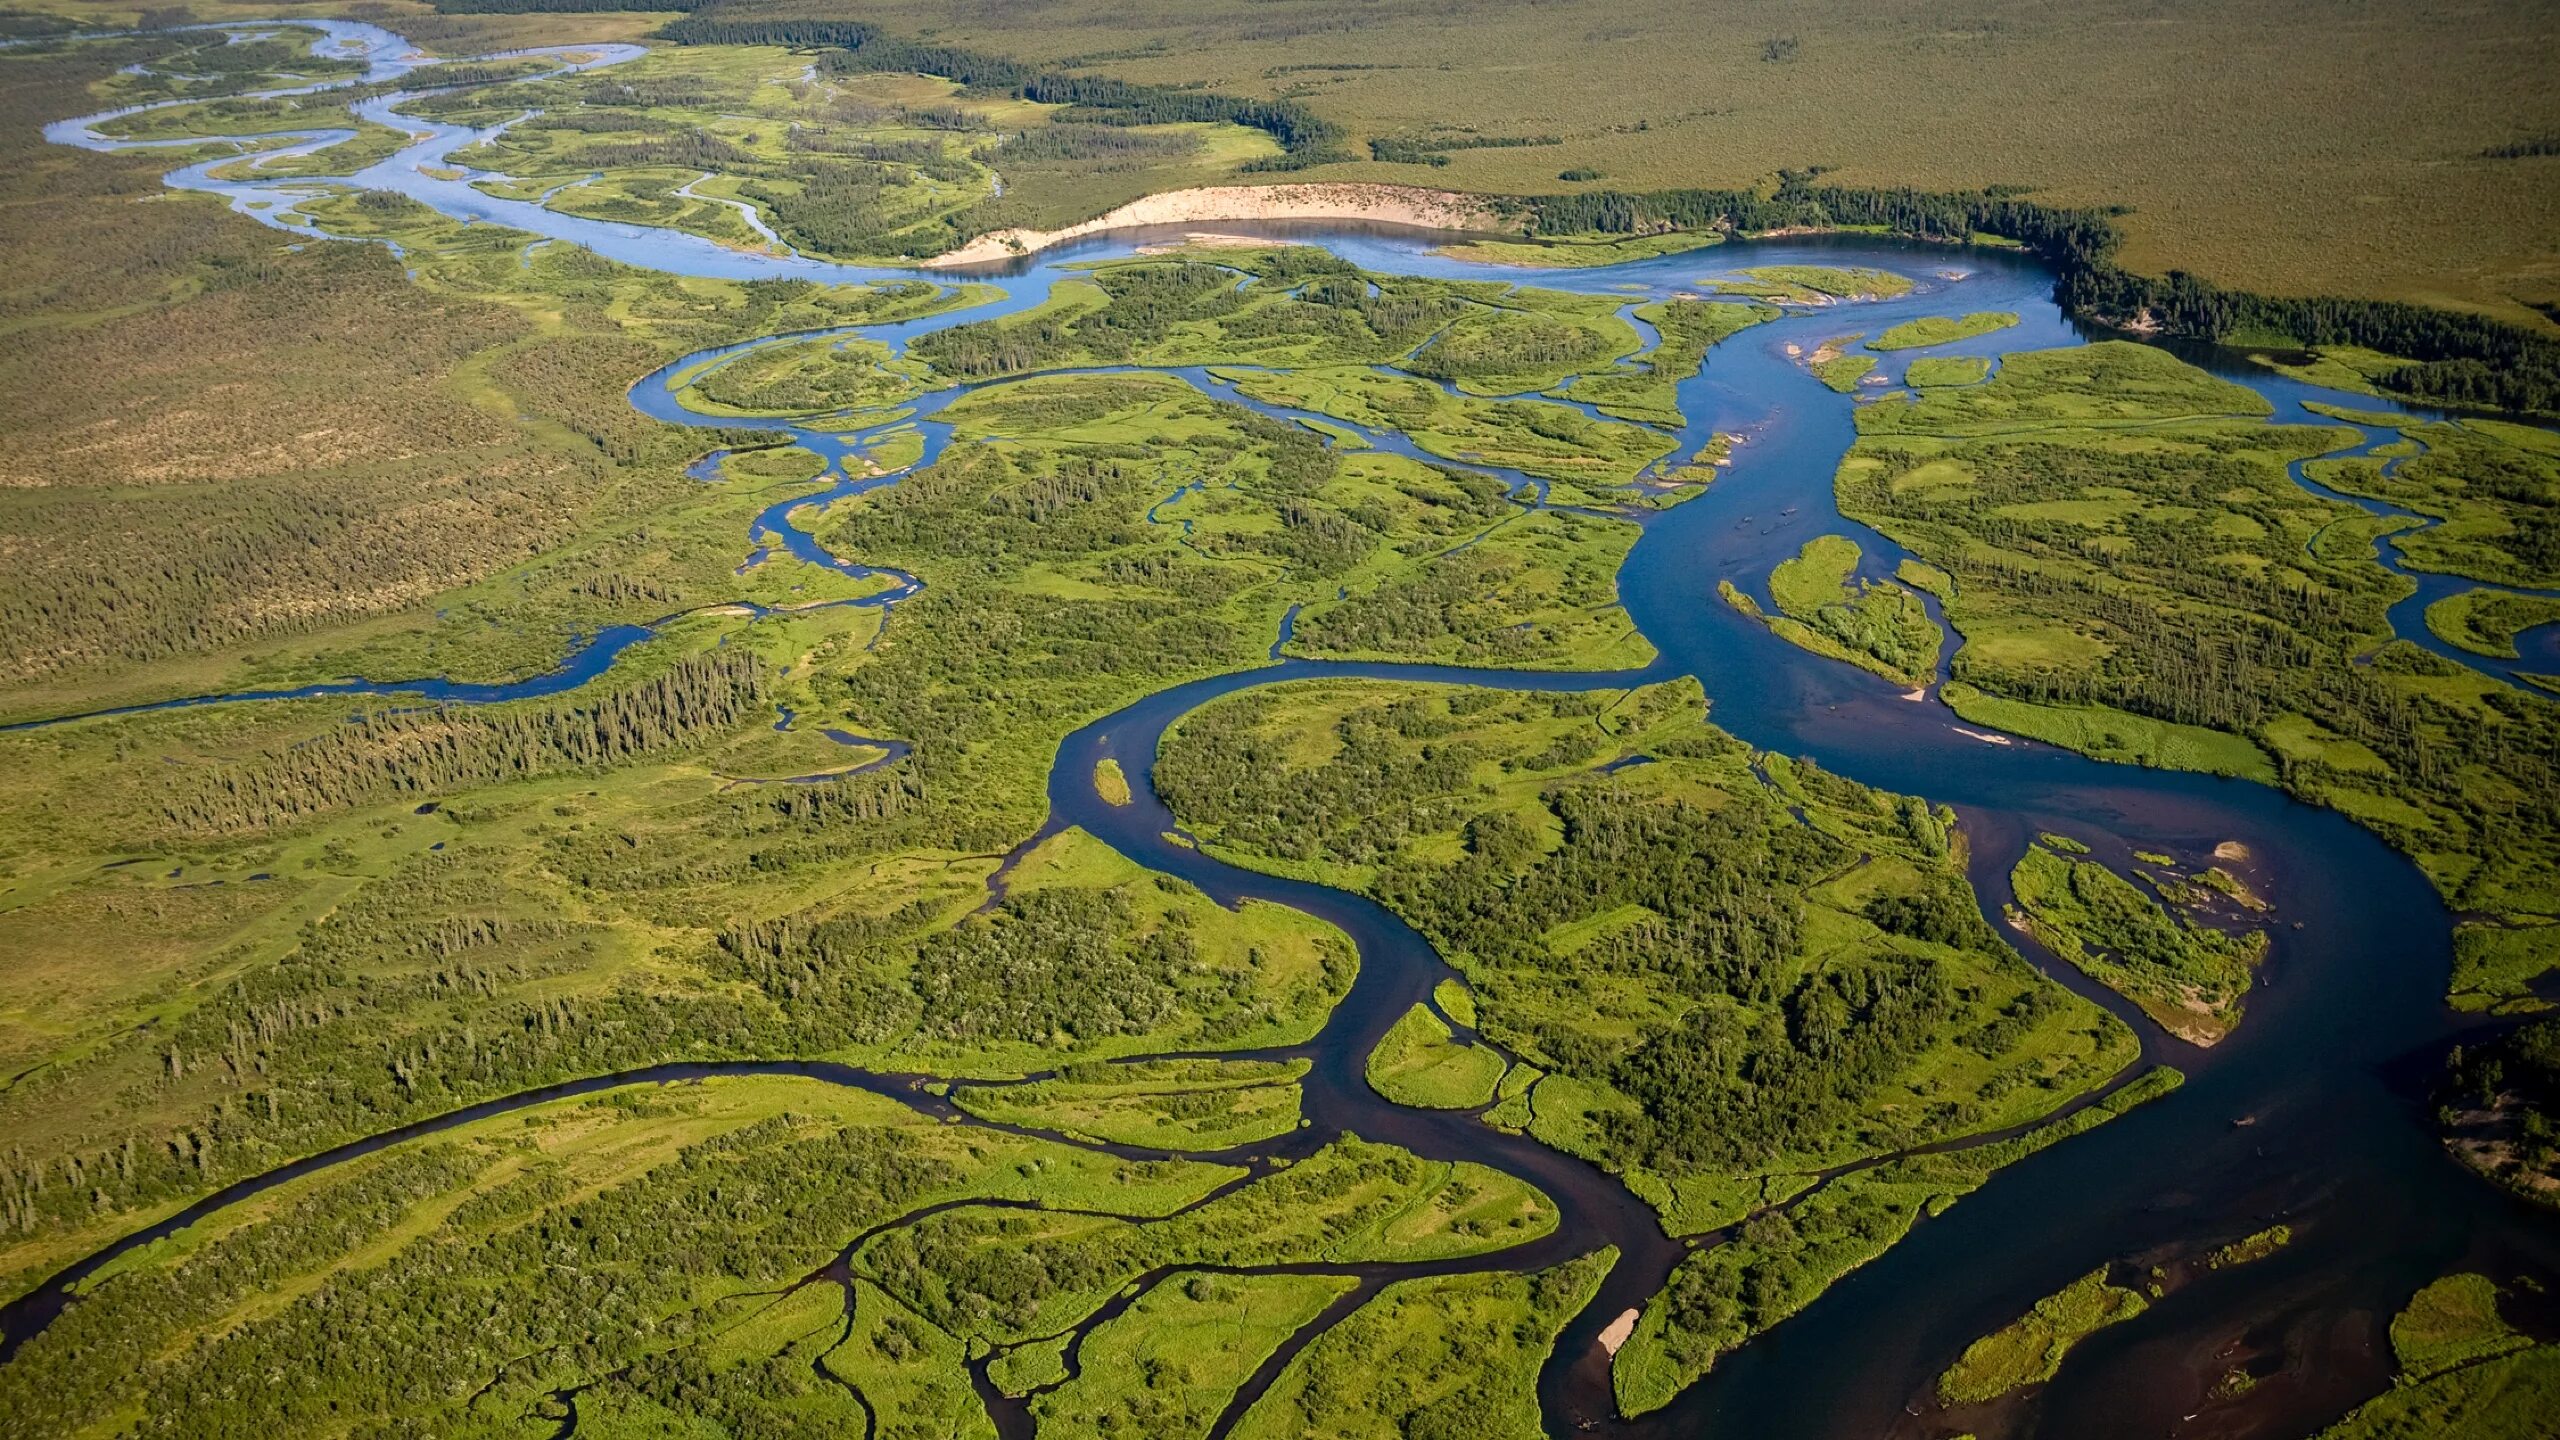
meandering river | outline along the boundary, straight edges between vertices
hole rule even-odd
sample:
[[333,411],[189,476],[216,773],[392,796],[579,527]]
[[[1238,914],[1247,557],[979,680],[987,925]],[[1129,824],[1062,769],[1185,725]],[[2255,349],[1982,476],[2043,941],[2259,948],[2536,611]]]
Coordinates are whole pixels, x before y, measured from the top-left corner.
[[[2033,1433],[2055,1435],[2304,1435],[2389,1383],[2381,1325],[2418,1284],[2461,1265],[2560,1285],[2560,1225],[2459,1170],[2435,1142],[2423,1094],[2461,1020],[2443,1005],[2452,918],[2412,864],[2351,822],[2249,782],[2105,764],[2035,742],[1989,743],[1937,703],[1908,703],[1878,678],[1790,646],[1716,597],[1719,577],[1759,592],[1771,567],[1818,533],[1856,538],[1872,576],[1892,571],[1899,547],[1836,511],[1831,476],[1854,435],[1854,401],[1818,385],[1789,350],[1923,316],[2014,310],[2019,327],[1918,353],[1986,355],[2081,342],[2036,261],[2013,253],[1919,248],[1865,237],[1740,244],[1598,269],[1536,273],[1445,258],[1430,237],[1321,226],[1260,226],[1257,232],[1320,244],[1372,271],[1522,282],[1644,301],[1693,290],[1702,275],[1768,264],[1873,265],[1919,278],[1912,294],[1840,311],[1800,308],[1724,343],[1680,390],[1679,460],[1722,431],[1743,436],[1731,468],[1698,498],[1649,517],[1617,581],[1622,604],[1660,658],[1640,671],[1575,674],[1290,659],[1157,692],[1066,737],[1050,775],[1048,831],[1071,825],[1230,904],[1256,897],[1323,917],[1353,937],[1363,962],[1351,996],[1304,1054],[1310,1134],[1351,1130],[1435,1157],[1479,1160],[1539,1185],[1560,1207],[1556,1234],[1474,1265],[1533,1266],[1613,1243],[1624,1256],[1594,1304],[1567,1328],[1539,1383],[1549,1430],[1653,1436],[1875,1437],[1911,1423],[1904,1408],[1965,1344],[2096,1265],[2168,1242],[2218,1241],[2284,1218],[2299,1238],[2271,1260],[2208,1275],[2078,1349],[2039,1402]],[[2187,1071],[2183,1089],[2014,1165],[1734,1356],[1666,1412],[1616,1421],[1596,1333],[1656,1291],[1685,1250],[1621,1184],[1590,1165],[1461,1115],[1389,1106],[1363,1083],[1362,1060],[1388,1024],[1449,971],[1419,934],[1367,898],[1235,868],[1166,838],[1177,827],[1150,784],[1158,738],[1179,718],[1220,695],[1293,679],[1356,676],[1529,689],[1611,689],[1687,674],[1704,684],[1716,723],[1758,748],[1810,756],[1837,774],[1958,807],[1986,912],[1996,915],[2011,866],[2037,830],[2067,832],[2119,862],[2136,846],[2194,857],[2236,840],[2282,919],[2246,1024],[2211,1052],[2184,1045],[2068,968],[2030,950],[2060,980],[2109,1004],[2144,1036],[2145,1059]],[[221,193],[262,222],[317,237],[293,206],[317,186],[348,183],[399,191],[440,210],[673,274],[907,280],[914,273],[742,251],[676,232],[581,219],[480,193],[447,157],[488,132],[400,117],[394,94],[359,108],[420,138],[351,181],[217,181],[218,160],[173,172],[170,184]],[[859,604],[893,605],[933,577],[871,570],[818,544],[811,522],[827,505],[910,474],[853,472],[844,461],[881,432],[705,415],[683,405],[683,383],[726,351],[688,357],[634,385],[633,404],[670,423],[782,430],[830,464],[818,491],[771,507],[741,542],[880,581]],[[463,704],[561,693],[600,675],[655,625],[617,627],[572,643],[559,670],[500,686],[401,678],[187,698],[177,706],[324,694],[404,694]],[[928,329],[1036,306],[1069,264],[1128,254],[1165,234],[1099,236],[988,277],[995,299],[954,315],[850,330],[898,348]],[[2223,373],[2269,398],[2279,421],[2318,423],[2306,400],[2387,412],[2390,402],[2329,392],[2208,355]],[[391,80],[422,61],[406,41],[369,25],[292,21]],[[2437,643],[2417,617],[2425,601],[2469,583],[2405,571],[2422,589],[2391,616],[2403,636],[2513,684],[2519,669]],[[2185,1422],[2234,1355],[2276,1356],[2249,1401]],[[11,1345],[38,1329],[100,1255],[8,1310]],[[705,1072],[672,1067],[493,1101],[403,1136],[594,1086]],[[950,439],[948,388],[907,407],[929,465]],[[1113,807],[1094,793],[1094,765],[1108,756],[1128,771],[1136,802]],[[2560,630],[2529,635],[2527,670],[2560,671]],[[94,115],[48,128],[61,142],[110,148]],[[616,63],[631,46],[546,50],[564,66]],[[777,1061],[771,1068],[884,1087],[884,1078]],[[1265,1366],[1228,1413],[1231,1423],[1307,1335]],[[386,1143],[378,1138],[286,1168],[296,1175]],[[1231,401],[1233,388],[1186,368],[1167,372]],[[1530,477],[1497,470],[1529,506],[1545,499]],[[293,152],[344,139],[338,129],[294,136]],[[1380,448],[1418,454],[1405,436],[1369,433]],[[1024,1433],[1020,1408],[996,1406],[1004,1430]]]

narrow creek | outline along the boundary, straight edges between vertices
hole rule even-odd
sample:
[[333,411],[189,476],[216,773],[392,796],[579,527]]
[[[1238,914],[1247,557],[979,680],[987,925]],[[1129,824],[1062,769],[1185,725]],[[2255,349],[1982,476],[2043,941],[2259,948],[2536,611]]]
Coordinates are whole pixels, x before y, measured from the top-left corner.
[[[2560,1226],[2455,1167],[2433,1137],[2424,1092],[2463,1021],[2443,1005],[2452,918],[2416,868],[2363,828],[2253,783],[2107,764],[2035,742],[1991,743],[1934,700],[1912,704],[1876,677],[1790,646],[1716,597],[1719,577],[1764,594],[1767,572],[1817,533],[1856,538],[1871,576],[1891,572],[1900,548],[1836,510],[1831,476],[1854,435],[1854,402],[1815,383],[1791,351],[1924,315],[2014,310],[2019,327],[1910,355],[1984,355],[2080,343],[2039,264],[2018,254],[1921,248],[1865,237],[1743,243],[1589,271],[1536,272],[1449,260],[1427,238],[1336,226],[1218,226],[1322,245],[1372,271],[1508,281],[1646,300],[1693,292],[1701,276],[1761,264],[1873,265],[1920,279],[1911,295],[1839,308],[1801,308],[1725,342],[1680,390],[1679,459],[1723,432],[1741,436],[1732,467],[1697,499],[1649,516],[1617,582],[1621,603],[1659,657],[1641,670],[1580,673],[1286,659],[1286,628],[1268,666],[1169,687],[1066,736],[1049,777],[1047,833],[1071,825],[1229,905],[1256,898],[1319,916],[1352,936],[1363,961],[1352,991],[1313,1043],[1267,1054],[1305,1056],[1308,1134],[1351,1131],[1435,1158],[1476,1160],[1539,1186],[1562,1217],[1545,1240],[1456,1268],[1533,1268],[1611,1243],[1623,1253],[1596,1301],[1567,1327],[1538,1384],[1551,1434],[1875,1438],[1910,1423],[1905,1407],[1967,1343],[2094,1266],[2163,1242],[2221,1240],[2283,1218],[2300,1238],[2276,1258],[2207,1277],[2078,1349],[2040,1400],[2032,1433],[2304,1435],[2390,1382],[2379,1326],[2418,1284],[2459,1265],[2560,1284]],[[1450,971],[1420,934],[1367,898],[1233,867],[1167,837],[1180,826],[1153,793],[1152,762],[1165,729],[1209,701],[1252,687],[1305,679],[1368,678],[1529,690],[1604,690],[1680,676],[1702,682],[1716,723],[1759,749],[1809,757],[1851,779],[1957,806],[1986,911],[2007,894],[2007,872],[2036,831],[2062,831],[2117,856],[2134,846],[2196,857],[2236,840],[2283,918],[2244,1026],[2210,1052],[2183,1045],[2132,1014],[2146,1053],[2189,1074],[2180,1091],[2017,1163],[1733,1356],[1667,1411],[1616,1421],[1596,1334],[1656,1291],[1686,1250],[1622,1184],[1589,1164],[1459,1114],[1397,1108],[1368,1090],[1362,1061],[1389,1024]],[[930,464],[952,440],[942,409],[975,386],[931,391],[885,425],[838,431],[817,420],[713,416],[685,407],[682,382],[717,360],[789,335],[683,358],[633,386],[634,405],[669,423],[780,431],[828,463],[817,488],[766,509],[745,542],[882,584],[858,603],[891,606],[933,577],[872,570],[826,551],[813,532],[825,508]],[[397,119],[423,138],[351,183],[395,189],[444,211],[683,275],[909,279],[913,273],[738,251],[669,231],[581,220],[425,172],[483,132]],[[906,1081],[811,1063],[661,1069],[543,1088],[319,1155],[228,1190],[69,1269],[0,1317],[11,1351],[67,1303],[71,1283],[133,1244],[190,1222],[261,1187],[469,1119],[611,1085],[733,1071],[815,1074],[915,1099]],[[362,680],[162,701],[190,706],[312,695],[400,694],[468,704],[560,693],[596,677],[670,618],[584,637],[555,672],[500,685]],[[1035,306],[1073,263],[1116,257],[1176,234],[1133,232],[1092,239],[983,278],[998,298],[953,315],[846,331],[900,347],[925,330]],[[268,224],[309,233],[290,206],[316,183],[213,180],[222,160],[175,171],[171,184],[220,192]],[[2179,1426],[2234,1349],[2282,1357],[2268,1384],[2200,1428]],[[2390,617],[2400,635],[2513,684],[2518,668],[2442,645],[2418,618],[2427,598],[2469,584],[2402,569],[2385,543],[2382,560],[2421,588]],[[2309,421],[2306,399],[2380,412],[2402,407],[2287,381],[2223,358],[2215,368],[2268,398],[2281,422]],[[420,61],[404,40],[372,27],[337,25],[325,37],[391,79]],[[892,426],[913,426],[926,442],[918,464],[879,474],[847,463]],[[1344,1303],[1267,1363],[1227,1411],[1228,1426]],[[1106,757],[1129,774],[1133,804],[1103,803],[1091,777]],[[47,130],[63,142],[114,148],[88,116]],[[1213,374],[1161,370],[1224,400],[1246,403]],[[598,47],[558,47],[565,64],[628,59]],[[1531,477],[1494,470],[1530,506],[1546,497]],[[994,1403],[1004,1434],[1028,1434],[1027,1411]],[[2395,438],[2382,430],[2339,427],[2361,449]],[[1380,449],[1419,455],[1407,436],[1368,432]],[[2560,639],[2550,628],[2526,638],[2529,663]],[[369,118],[392,116],[396,95],[364,103]]]

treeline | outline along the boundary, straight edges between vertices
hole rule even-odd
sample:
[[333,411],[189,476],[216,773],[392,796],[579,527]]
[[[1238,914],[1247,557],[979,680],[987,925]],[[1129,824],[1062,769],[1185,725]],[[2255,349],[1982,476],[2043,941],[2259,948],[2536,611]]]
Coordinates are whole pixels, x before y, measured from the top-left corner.
[[2057,299],[2067,311],[2103,322],[2215,343],[2364,347],[2417,362],[2380,376],[2379,384],[2412,396],[2514,411],[2560,411],[2560,342],[2493,319],[2416,305],[2339,297],[2272,297],[2226,288],[2180,270],[2156,277],[2133,274],[2115,262],[2124,236],[2113,220],[2122,210],[2054,207],[2024,200],[2006,188],[1948,192],[1818,185],[1811,172],[1788,172],[1773,191],[1698,189],[1629,194],[1610,192],[1535,197],[1524,202],[1533,232],[1551,234],[1880,226],[1897,235],[1955,243],[1985,233],[2017,240],[2053,264],[2058,272]]
[[1384,163],[1419,164],[1440,167],[1450,163],[1449,152],[1474,149],[1539,147],[1561,145],[1563,140],[1553,135],[1516,136],[1474,136],[1470,135],[1418,139],[1407,137],[1376,137],[1368,141],[1372,159]]
[[1288,170],[1347,159],[1340,130],[1295,101],[1239,99],[1202,90],[1138,84],[1099,76],[1073,75],[963,48],[893,37],[868,24],[853,20],[725,18],[714,11],[692,14],[661,29],[660,36],[681,44],[779,45],[833,50],[821,63],[832,73],[913,72],[948,77],[973,90],[1074,107],[1077,118],[1110,124],[1229,123],[1263,131],[1277,140],[1285,153],[1246,166],[1256,170]]
[[224,769],[166,802],[165,815],[187,830],[225,832],[255,829],[385,797],[499,783],[558,770],[605,766],[730,730],[763,713],[766,679],[760,660],[750,651],[725,647],[685,659],[666,673],[583,704],[493,713],[443,706],[378,711],[260,760]]

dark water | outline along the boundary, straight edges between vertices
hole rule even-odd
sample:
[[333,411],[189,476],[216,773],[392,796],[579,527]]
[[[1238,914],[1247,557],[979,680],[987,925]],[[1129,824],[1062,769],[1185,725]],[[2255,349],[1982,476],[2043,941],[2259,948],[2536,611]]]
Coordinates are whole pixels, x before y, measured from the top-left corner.
[[[1854,435],[1852,402],[1817,385],[1784,352],[1921,315],[2014,309],[2019,328],[1881,361],[1893,373],[1915,353],[1985,355],[2078,342],[2038,265],[2014,254],[1922,249],[1863,238],[1738,245],[1590,271],[1535,273],[1448,261],[1414,237],[1333,227],[1259,226],[1275,236],[1318,241],[1371,270],[1505,280],[1648,299],[1691,289],[1699,276],[1765,263],[1873,264],[1924,278],[1914,295],[1832,311],[1797,312],[1726,342],[1682,392],[1681,457],[1721,430],[1743,435],[1733,468],[1701,497],[1649,520],[1618,580],[1622,602],[1661,658],[1640,672],[1573,674],[1294,661],[1160,691],[1067,737],[1051,773],[1049,830],[1072,824],[1229,904],[1256,897],[1320,916],[1352,936],[1364,961],[1351,995],[1304,1053],[1312,1134],[1349,1129],[1435,1157],[1473,1159],[1537,1183],[1560,1207],[1558,1232],[1492,1263],[1528,1268],[1611,1243],[1624,1253],[1597,1301],[1569,1326],[1539,1382],[1550,1430],[1658,1436],[1873,1437],[1911,1428],[1904,1406],[1973,1338],[2094,1266],[2166,1243],[2218,1243],[2283,1218],[2298,1238],[2274,1259],[2206,1276],[2076,1351],[2030,1417],[2041,1436],[2303,1435],[2388,1383],[2380,1326],[2418,1284],[2459,1265],[2560,1283],[2560,1226],[2458,1170],[2431,1135],[2423,1094],[2460,1022],[2442,1004],[2451,917],[2412,865],[2352,823],[2246,782],[2106,765],[2030,741],[1997,746],[1962,732],[1942,706],[1904,701],[1872,676],[1790,647],[1716,598],[1719,577],[1760,591],[1768,570],[1816,533],[1856,537],[1869,574],[1889,573],[1901,552],[1833,507],[1830,475]],[[1663,1414],[1616,1423],[1593,1337],[1614,1315],[1649,1298],[1685,1250],[1630,1193],[1590,1165],[1458,1115],[1388,1106],[1362,1082],[1362,1059],[1388,1025],[1448,971],[1413,929],[1365,898],[1232,868],[1165,837],[1179,826],[1152,794],[1152,758],[1165,727],[1212,698],[1280,680],[1355,676],[1536,689],[1606,689],[1686,674],[1704,683],[1716,722],[1757,747],[1816,758],[1827,770],[1959,807],[1986,904],[2006,895],[2006,872],[2037,829],[2077,834],[2111,856],[2136,846],[2194,856],[2237,840],[2283,921],[2244,1026],[2211,1052],[2188,1048],[2105,996],[2189,1082],[2176,1093],[2018,1163],[1735,1356]],[[941,390],[870,429],[837,434],[804,422],[716,419],[685,410],[676,381],[730,350],[682,361],[634,386],[634,404],[662,420],[781,430],[829,462],[819,489],[768,509],[747,541],[885,584],[864,603],[890,604],[930,578],[871,571],[818,545],[809,527],[823,506],[899,478],[853,473],[845,459],[891,426],[914,425],[930,460],[952,441]],[[469,138],[449,129],[362,177],[444,207],[680,273],[879,278],[888,272],[728,251],[669,232],[573,220],[414,173]],[[560,672],[502,687],[356,681],[292,693],[411,693],[459,702],[553,693],[584,682],[654,627],[589,640]],[[1066,263],[1128,253],[1145,234],[1094,239],[996,279],[1002,298],[964,315],[863,330],[897,347],[926,328],[1036,305]],[[2231,1354],[2274,1356],[2251,1400],[2185,1425]],[[2205,355],[2297,421],[2305,398],[2384,410],[2389,403],[2320,391]],[[2440,653],[2416,611],[2453,582],[2413,573],[2420,595],[2392,612],[2396,630]],[[1092,792],[1093,765],[1107,756],[1129,772],[1136,803],[1110,807]],[[60,1280],[9,1312],[11,1346],[62,1304]],[[378,1138],[287,1168],[296,1175],[385,1143]],[[569,1092],[556,1087],[465,1111],[466,1118]],[[1230,1419],[1275,1375],[1302,1335],[1247,1387]],[[2451,658],[2512,682],[2516,668],[2456,651]],[[1529,504],[1545,497],[1530,477],[1504,473]],[[205,178],[199,165],[175,183],[249,193]],[[237,1196],[228,1191],[168,1223],[180,1225]],[[2342,447],[2390,438],[2341,426]],[[1167,372],[1232,400],[1209,375]],[[2527,638],[2529,656],[2554,648],[2548,629]],[[1374,435],[1379,447],[1412,454],[1403,436]]]

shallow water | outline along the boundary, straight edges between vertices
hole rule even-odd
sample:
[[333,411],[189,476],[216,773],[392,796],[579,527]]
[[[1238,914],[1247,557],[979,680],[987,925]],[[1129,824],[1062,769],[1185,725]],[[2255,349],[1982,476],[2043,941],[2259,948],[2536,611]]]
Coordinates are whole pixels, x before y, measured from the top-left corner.
[[[1909,1423],[1904,1407],[1966,1343],[2097,1264],[2167,1241],[2215,1243],[2285,1218],[2298,1239],[2274,1259],[2209,1276],[2079,1349],[2036,1406],[2034,1433],[2058,1436],[2177,1434],[2237,1340],[2292,1357],[2247,1403],[2217,1411],[2196,1434],[2302,1435],[2388,1383],[2380,1325],[2417,1284],[2458,1265],[2560,1281],[2560,1227],[2453,1166],[2433,1137],[2422,1095],[2460,1021],[2442,1005],[2451,918],[2414,866],[2349,821],[2248,782],[2108,765],[2034,742],[1987,744],[1936,703],[1907,703],[1877,678],[1791,647],[1717,599],[1720,576],[1762,593],[1768,570],[1818,533],[1856,538],[1869,575],[1889,574],[1902,552],[1835,509],[1830,477],[1854,434],[1852,401],[1825,390],[1785,350],[1923,315],[2016,310],[2018,328],[1881,360],[1890,375],[1915,355],[1987,355],[2080,342],[2051,300],[2049,273],[2019,254],[1920,248],[1862,237],[1738,244],[1600,269],[1534,273],[1433,255],[1428,236],[1305,224],[1216,227],[1320,243],[1372,271],[1497,280],[1641,299],[1696,292],[1700,277],[1770,263],[1878,265],[1922,280],[1908,297],[1790,314],[1725,342],[1681,389],[1680,460],[1722,431],[1742,435],[1731,469],[1699,498],[1650,518],[1617,581],[1622,603],[1661,657],[1642,671],[1584,674],[1280,660],[1294,608],[1266,668],[1170,687],[1080,729],[1063,742],[1049,780],[1049,827],[1082,826],[1141,864],[1184,878],[1225,903],[1260,897],[1331,920],[1358,942],[1364,962],[1352,994],[1305,1053],[1312,1134],[1351,1129],[1429,1155],[1491,1163],[1540,1185],[1564,1215],[1556,1235],[1485,1264],[1537,1266],[1610,1242],[1625,1253],[1594,1304],[1568,1327],[1539,1384],[1551,1432],[1872,1438]],[[1365,677],[1531,689],[1609,689],[1684,674],[1703,682],[1717,723],[1757,747],[1812,757],[1834,773],[1959,807],[1986,909],[1996,913],[2009,867],[2038,829],[2075,834],[2111,857],[2139,845],[2193,857],[2237,839],[2284,920],[2243,1027],[2211,1052],[2183,1045],[2102,993],[2190,1083],[2173,1095],[2018,1163],[1734,1357],[1666,1413],[1615,1423],[1593,1337],[1618,1312],[1644,1302],[1684,1251],[1622,1185],[1587,1164],[1455,1114],[1398,1109],[1368,1091],[1360,1066],[1380,1033],[1448,971],[1412,928],[1364,897],[1235,869],[1165,837],[1179,826],[1152,793],[1152,760],[1165,727],[1215,697],[1286,679]],[[736,251],[674,232],[581,220],[419,173],[483,132],[396,119],[427,138],[357,178],[461,217],[504,224],[676,274],[908,279],[911,273]],[[901,478],[849,472],[844,461],[887,427],[838,433],[801,421],[706,416],[685,408],[677,378],[768,339],[685,358],[633,386],[634,405],[671,423],[782,431],[829,463],[818,490],[768,508],[742,542],[891,584],[860,603],[890,605],[928,581],[828,553],[810,531],[824,506]],[[170,702],[202,705],[286,695],[401,693],[459,704],[561,693],[595,677],[656,626],[617,627],[572,646],[562,669],[505,686],[371,680]],[[851,330],[899,348],[925,330],[1036,306],[1068,264],[1130,253],[1180,231],[1097,236],[989,278],[998,298],[957,315]],[[2406,638],[2512,684],[2519,669],[2560,669],[2560,628],[2530,633],[2522,667],[2456,651],[2424,631],[2423,604],[2470,583],[2405,571],[2385,546],[2381,559],[2420,587],[2391,617]],[[2390,402],[2323,391],[2215,355],[2195,356],[2270,399],[2281,422],[2307,421],[2303,400],[2396,411]],[[950,389],[902,407],[931,461],[951,442]],[[349,26],[328,33],[394,75],[419,58],[388,32]],[[198,164],[171,182],[284,207],[311,187],[214,182]],[[12,1347],[61,1304],[61,1278],[7,1315]],[[1129,773],[1134,804],[1103,804],[1090,779],[1104,757]],[[1203,370],[1161,372],[1248,405]],[[1276,1374],[1295,1342],[1249,1384],[1230,1418]],[[2391,435],[2339,426],[2342,444],[2367,447]],[[379,1145],[377,1139],[287,1169],[296,1174]],[[466,1111],[490,1113],[554,1095],[556,1088]],[[84,144],[92,117],[47,131]],[[1416,454],[1406,436],[1378,433],[1380,449]],[[1545,488],[1498,470],[1532,504]],[[397,96],[365,107],[389,118]]]

